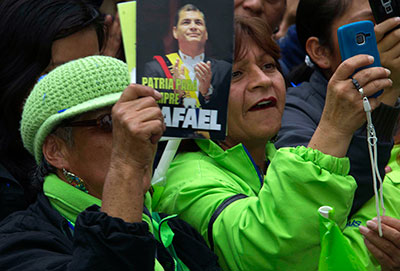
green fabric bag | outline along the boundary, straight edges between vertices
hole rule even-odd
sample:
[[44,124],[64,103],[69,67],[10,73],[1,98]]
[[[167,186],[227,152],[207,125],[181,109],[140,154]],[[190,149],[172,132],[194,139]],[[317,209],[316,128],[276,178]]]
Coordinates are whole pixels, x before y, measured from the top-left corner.
[[330,207],[324,206],[319,209],[320,216],[320,228],[321,250],[318,271],[365,271],[366,269],[362,264],[349,242],[343,235],[341,230],[336,223],[332,219],[335,211]]

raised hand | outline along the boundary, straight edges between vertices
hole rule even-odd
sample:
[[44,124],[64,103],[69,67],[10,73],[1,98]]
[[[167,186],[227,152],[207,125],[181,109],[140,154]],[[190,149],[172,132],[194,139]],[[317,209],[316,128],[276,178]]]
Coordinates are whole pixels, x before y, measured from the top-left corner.
[[128,222],[140,222],[143,206],[143,197],[149,188],[151,179],[153,160],[158,141],[161,137],[165,129],[164,119],[160,109],[155,100],[161,99],[161,94],[151,88],[145,86],[132,84],[125,89],[119,100],[114,106],[112,110],[113,132],[113,141],[110,167],[104,184],[102,210],[112,216],[121,218]]
[[198,63],[195,67],[195,69],[196,77],[199,83],[199,92],[204,96],[207,94],[211,85],[212,74],[211,67],[211,62],[207,60],[207,63],[203,62]]
[[[328,84],[325,106],[322,114],[320,122],[308,146],[328,154],[339,157],[345,156],[351,139],[354,132],[366,121],[366,115],[363,106],[362,96],[349,78],[357,68],[368,65],[373,63],[373,57],[366,55],[357,55],[341,63],[331,78]],[[381,67],[372,67],[374,68],[363,69],[352,76],[359,82],[366,96],[370,96],[380,90],[392,86],[392,81],[388,78],[390,71]],[[369,100],[372,110],[376,108],[380,102],[374,98],[369,98]]]

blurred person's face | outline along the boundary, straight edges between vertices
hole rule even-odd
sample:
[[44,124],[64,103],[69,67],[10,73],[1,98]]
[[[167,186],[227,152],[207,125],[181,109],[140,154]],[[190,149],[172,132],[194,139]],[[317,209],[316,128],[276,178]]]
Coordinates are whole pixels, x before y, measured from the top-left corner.
[[[72,138],[73,142],[72,146],[64,145],[65,152],[64,157],[66,163],[68,167],[66,169],[82,179],[84,182],[87,189],[91,195],[101,199],[105,179],[110,164],[112,147],[112,131],[105,131],[96,126],[91,126],[87,127],[72,127]],[[83,113],[77,121],[97,119],[98,117],[107,113],[111,113],[111,108],[99,110],[93,112]]]
[[235,11],[235,15],[247,16],[252,17],[260,17],[268,22],[269,25],[273,31],[278,28],[282,20],[286,7],[286,0],[235,0],[234,3]]
[[181,49],[181,46],[193,45],[202,46],[204,47],[206,42],[208,38],[208,33],[206,27],[204,18],[201,12],[197,11],[181,11],[179,15],[179,19],[177,25],[173,29],[173,34],[174,38],[178,40],[179,46]]
[[49,65],[43,73],[47,73],[59,66],[69,61],[88,56],[95,55],[99,55],[99,49],[98,38],[96,32],[93,28],[89,27],[64,38],[54,41],[52,45],[52,52],[51,61]]
[[228,134],[226,141],[229,148],[241,142],[247,146],[255,145],[259,147],[260,142],[265,144],[267,140],[276,135],[281,126],[281,120],[284,108],[285,100],[285,84],[283,76],[277,68],[275,59],[259,47],[252,41],[247,41],[246,47],[247,51],[244,58],[235,62],[233,66],[231,87],[230,90],[228,108]]
[[334,73],[341,62],[341,56],[338,42],[337,33],[337,29],[343,25],[359,21],[365,20],[369,20],[375,23],[371,9],[368,0],[353,0],[348,7],[345,12],[341,17],[334,20],[330,30],[331,32],[331,48],[330,53],[328,57],[330,67],[329,68],[330,72],[330,76]]
[[[48,73],[57,67],[63,64],[76,59],[85,57],[93,55],[99,55],[99,49],[98,38],[96,32],[93,28],[89,27],[84,29],[66,37],[57,40],[52,43],[52,52],[51,59],[49,64],[46,68],[40,75],[44,75]],[[21,114],[23,109],[23,104],[21,104]],[[28,97],[29,93],[26,94]]]

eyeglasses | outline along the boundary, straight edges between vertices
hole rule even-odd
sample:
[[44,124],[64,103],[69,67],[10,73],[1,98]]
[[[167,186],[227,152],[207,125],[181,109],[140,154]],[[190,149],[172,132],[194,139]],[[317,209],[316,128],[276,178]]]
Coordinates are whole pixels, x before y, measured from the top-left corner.
[[111,132],[112,130],[112,117],[110,113],[105,114],[101,115],[95,119],[88,120],[76,121],[64,124],[63,127],[79,127],[96,126],[100,129],[105,132]]

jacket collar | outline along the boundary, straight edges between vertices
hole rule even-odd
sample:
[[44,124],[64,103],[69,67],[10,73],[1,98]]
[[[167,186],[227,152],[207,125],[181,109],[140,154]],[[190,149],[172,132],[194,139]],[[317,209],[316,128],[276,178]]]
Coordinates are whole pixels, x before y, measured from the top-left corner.
[[[204,152],[210,157],[218,164],[229,171],[234,173],[240,178],[244,180],[252,189],[257,195],[262,186],[264,181],[264,175],[259,169],[254,162],[250,154],[242,144],[239,144],[229,149],[224,151],[221,147],[211,140],[201,140],[197,139],[196,142],[200,149]],[[266,147],[267,155],[267,159],[271,160],[276,150],[272,143],[268,142]]]
[[100,207],[102,201],[86,193],[59,179],[57,175],[53,174],[49,174],[49,175],[45,177],[44,182],[43,189],[45,194],[49,200],[53,208],[55,209],[64,217],[74,225],[76,221],[77,216],[87,208],[94,204]]

